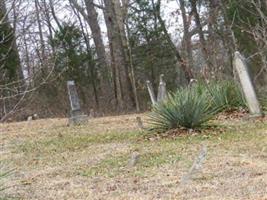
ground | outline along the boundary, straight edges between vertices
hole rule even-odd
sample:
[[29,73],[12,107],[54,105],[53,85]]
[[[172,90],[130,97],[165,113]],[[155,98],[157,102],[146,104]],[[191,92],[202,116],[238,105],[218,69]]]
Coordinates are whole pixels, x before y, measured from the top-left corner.
[[[61,200],[94,199],[209,199],[254,199],[262,200],[267,199],[267,120],[254,120],[235,118],[225,118],[213,121],[212,124],[217,126],[201,133],[195,132],[169,137],[161,137],[150,132],[142,130],[137,126],[136,117],[140,116],[144,122],[147,118],[145,114],[139,115],[129,115],[92,119],[85,125],[67,127],[67,119],[48,119],[16,123],[0,124],[1,139],[0,143],[1,159],[4,163],[4,169],[15,169],[4,181],[4,185],[9,187],[0,193],[0,199],[38,199],[42,200],[57,199]],[[203,146],[207,146],[207,155],[200,169],[195,171],[187,182],[182,182],[183,177],[187,176],[188,172]],[[135,166],[129,166],[128,162],[133,152],[138,152],[141,156]]]

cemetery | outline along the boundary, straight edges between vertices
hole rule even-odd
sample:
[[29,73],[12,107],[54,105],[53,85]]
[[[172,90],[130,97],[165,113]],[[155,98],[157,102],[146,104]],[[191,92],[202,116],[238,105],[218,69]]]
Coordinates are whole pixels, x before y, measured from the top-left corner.
[[[160,75],[157,98],[150,82],[147,80],[147,87],[153,107],[150,113],[94,118],[84,115],[80,107],[78,94],[73,80],[67,82],[68,93],[70,104],[70,119],[41,119],[0,125],[1,131],[6,130],[1,136],[2,149],[7,149],[7,145],[13,145],[12,151],[2,152],[1,157],[6,158],[13,158],[9,164],[14,170],[8,183],[13,189],[6,188],[4,192],[14,197],[19,195],[26,199],[144,199],[232,199],[237,198],[265,199],[267,192],[267,167],[266,163],[267,147],[267,120],[264,116],[264,110],[260,105],[248,74],[246,65],[241,55],[237,51],[235,63],[240,81],[240,95],[245,97],[238,100],[238,91],[234,83],[226,84],[219,88],[219,92],[223,93],[222,88],[230,87],[233,93],[225,93],[224,100],[217,101],[214,88],[218,88],[214,82],[205,88],[200,83],[196,82],[184,89],[179,90],[172,96],[167,93],[164,77]],[[223,111],[236,106],[244,111],[227,112]],[[210,105],[217,108],[205,107],[213,96],[215,101]],[[174,101],[178,102],[183,101],[182,108],[178,104],[171,106]],[[202,106],[201,102],[205,104],[204,110],[194,111]],[[186,113],[182,113],[187,106],[191,106]],[[195,101],[190,95],[197,95]],[[236,95],[234,99],[230,99],[232,94]],[[183,94],[180,100],[178,94]],[[210,97],[206,96],[209,90]],[[192,119],[184,121],[188,117]]]
[[196,200],[267,200],[267,0],[67,0],[0,0],[0,200]]

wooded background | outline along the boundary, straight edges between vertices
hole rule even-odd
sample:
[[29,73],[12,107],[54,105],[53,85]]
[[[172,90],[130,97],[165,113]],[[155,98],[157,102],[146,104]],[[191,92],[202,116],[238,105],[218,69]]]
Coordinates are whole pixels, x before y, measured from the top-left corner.
[[167,85],[168,91],[174,91],[179,87],[186,87],[192,78],[205,81],[233,79],[233,54],[238,49],[247,59],[251,72],[252,80],[260,93],[266,92],[267,74],[267,0],[97,0],[0,0],[0,120],[22,120],[35,112],[41,117],[63,117],[69,115],[69,103],[66,88],[66,80],[74,80],[77,86],[84,113],[93,113],[98,116],[105,114],[136,112],[147,110],[151,105],[146,87],[146,80],[150,80],[156,91],[160,74],[164,74]]

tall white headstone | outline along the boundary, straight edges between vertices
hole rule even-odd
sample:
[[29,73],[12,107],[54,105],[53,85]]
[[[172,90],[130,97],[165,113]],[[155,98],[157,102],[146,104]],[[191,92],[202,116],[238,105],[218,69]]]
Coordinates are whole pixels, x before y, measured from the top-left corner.
[[263,114],[258,100],[256,94],[255,90],[250,77],[245,59],[238,51],[236,53],[235,51],[234,62],[234,66],[238,75],[246,101],[251,115],[256,117],[258,116],[262,116]]
[[166,92],[166,84],[163,78],[164,78],[164,74],[161,74],[160,77],[159,87],[158,89],[157,102],[160,102],[165,99],[167,95]]
[[87,122],[87,116],[82,114],[80,105],[79,100],[78,94],[76,89],[74,81],[67,81],[67,85],[68,93],[71,109],[70,115],[71,115],[69,119],[69,124],[77,125],[82,123]]
[[77,111],[81,109],[80,106],[78,95],[75,85],[74,81],[69,81],[67,82],[68,92],[71,108],[72,111],[76,111],[77,109]]
[[157,102],[153,88],[152,83],[148,80],[146,81],[149,94],[152,104],[153,105],[155,105]]

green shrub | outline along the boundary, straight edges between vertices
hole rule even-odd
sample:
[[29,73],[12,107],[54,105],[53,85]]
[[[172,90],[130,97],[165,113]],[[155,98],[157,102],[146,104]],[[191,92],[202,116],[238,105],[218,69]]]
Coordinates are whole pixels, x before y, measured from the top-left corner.
[[246,104],[242,94],[241,90],[238,85],[234,82],[232,81],[224,81],[220,82],[217,82],[211,83],[206,86],[208,92],[211,96],[213,102],[216,107],[220,107],[221,109],[220,111],[237,109],[241,107],[246,109]]
[[260,104],[264,112],[267,112],[267,90],[262,89],[258,91],[258,96]]
[[160,132],[181,127],[188,128],[195,128],[199,127],[206,122],[215,116],[219,109],[218,107],[214,106],[209,95],[204,91],[202,87],[198,85],[190,88],[179,89],[176,93],[169,95],[165,101],[154,106],[152,112],[149,116],[150,120],[149,121],[153,128],[151,128],[155,130]]
[[152,130],[155,130],[159,132],[163,132],[170,129],[181,128],[179,127],[188,128],[197,128],[202,126],[206,122],[213,118],[217,114],[225,110],[230,110],[237,109],[241,107],[245,108],[246,106],[242,93],[240,89],[236,83],[227,81],[221,82],[212,82],[208,84],[201,82],[197,83],[190,87],[178,89],[176,93],[170,94],[166,100],[154,106],[152,111],[149,116],[149,122],[152,126]]

